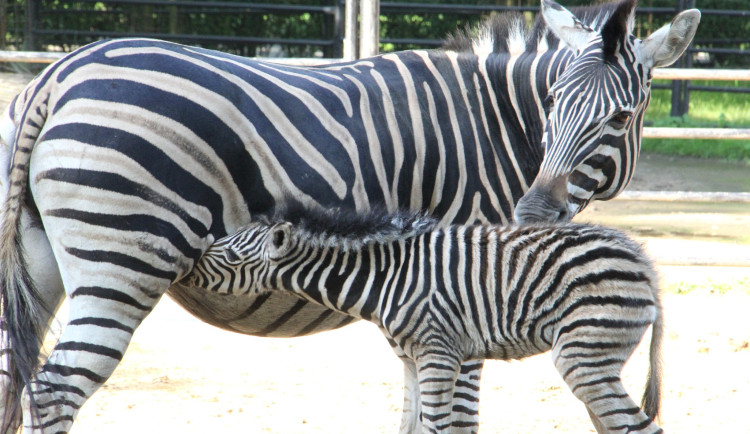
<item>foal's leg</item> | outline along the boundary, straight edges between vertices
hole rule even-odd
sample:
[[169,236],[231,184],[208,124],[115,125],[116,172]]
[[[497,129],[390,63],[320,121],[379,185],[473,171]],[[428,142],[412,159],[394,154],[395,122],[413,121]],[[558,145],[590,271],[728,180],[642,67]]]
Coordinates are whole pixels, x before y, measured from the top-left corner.
[[[461,364],[460,371],[455,381],[451,411],[452,433],[476,433],[478,429],[479,381],[483,364],[482,361],[469,361]],[[410,359],[391,341],[392,347],[404,364],[404,400],[402,418],[399,433],[403,434],[422,433],[420,390],[416,366],[414,362]]]
[[639,326],[631,327],[627,326],[620,330],[604,330],[586,326],[582,326],[569,332],[559,336],[552,348],[552,357],[557,369],[576,397],[580,399],[586,406],[593,423],[599,433],[658,433],[663,431],[643,411],[628,394],[621,381],[621,372],[624,365],[635,349],[646,327]]
[[416,364],[421,400],[423,433],[447,433],[451,432],[454,386],[459,373],[460,363],[459,358],[448,356],[442,351],[438,354],[426,352],[417,357]]
[[453,399],[452,414],[452,433],[465,433],[469,434],[478,432],[479,428],[479,404],[480,382],[484,361],[482,360],[470,360],[461,363],[460,371],[455,384]]
[[410,434],[422,432],[421,417],[421,408],[420,391],[416,365],[412,360],[405,356],[400,356],[401,359],[404,364],[404,400],[402,417],[399,434]]

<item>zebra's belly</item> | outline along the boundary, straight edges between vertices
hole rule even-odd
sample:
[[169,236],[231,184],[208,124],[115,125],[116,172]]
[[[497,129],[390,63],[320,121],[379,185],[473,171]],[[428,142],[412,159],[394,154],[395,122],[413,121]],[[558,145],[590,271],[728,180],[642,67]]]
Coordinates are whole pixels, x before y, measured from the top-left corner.
[[244,296],[223,295],[197,288],[174,284],[168,292],[172,299],[200,320],[220,328],[234,332],[256,336],[277,337],[297,337],[334,329],[353,322],[354,318],[340,314],[292,295],[280,293],[269,293],[258,296],[242,295]]

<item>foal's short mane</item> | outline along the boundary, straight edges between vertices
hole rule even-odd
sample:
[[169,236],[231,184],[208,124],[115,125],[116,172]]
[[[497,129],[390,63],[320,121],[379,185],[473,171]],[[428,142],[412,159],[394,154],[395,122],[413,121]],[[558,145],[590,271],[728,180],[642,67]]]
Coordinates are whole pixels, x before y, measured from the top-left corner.
[[295,232],[320,245],[345,245],[349,247],[355,247],[371,241],[382,242],[414,236],[430,231],[436,226],[437,220],[423,211],[418,212],[401,210],[394,212],[389,212],[382,208],[376,208],[368,212],[357,212],[349,209],[335,208],[331,209],[309,208],[296,201],[289,200],[276,207],[270,216],[260,218],[262,222],[270,224],[287,222],[292,224]]
[[[548,49],[555,49],[559,43],[558,38],[548,31],[544,19],[538,14],[532,27],[528,26],[523,15],[516,12],[505,12],[492,15],[474,27],[467,26],[462,30],[460,29],[445,39],[443,43],[443,48],[450,51],[465,52],[480,54],[494,54],[544,51]],[[623,0],[623,1],[579,7],[568,8],[577,18],[594,30],[600,30],[607,20],[622,3],[634,4],[636,0]]]

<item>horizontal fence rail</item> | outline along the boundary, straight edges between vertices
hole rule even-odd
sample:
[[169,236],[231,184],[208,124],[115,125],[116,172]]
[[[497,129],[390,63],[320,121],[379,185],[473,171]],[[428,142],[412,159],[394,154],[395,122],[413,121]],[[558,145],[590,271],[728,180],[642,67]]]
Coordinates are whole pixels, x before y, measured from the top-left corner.
[[750,81],[750,70],[720,69],[703,69],[681,68],[658,68],[653,70],[653,79],[683,80],[708,80],[731,81]]
[[746,129],[740,128],[697,128],[653,127],[644,127],[643,132],[643,137],[650,138],[665,138],[688,139],[725,139],[750,140],[750,128]]
[[681,191],[625,191],[614,198],[615,200],[673,202],[701,202],[716,203],[720,202],[725,203],[750,203],[750,193],[746,192],[703,192]]

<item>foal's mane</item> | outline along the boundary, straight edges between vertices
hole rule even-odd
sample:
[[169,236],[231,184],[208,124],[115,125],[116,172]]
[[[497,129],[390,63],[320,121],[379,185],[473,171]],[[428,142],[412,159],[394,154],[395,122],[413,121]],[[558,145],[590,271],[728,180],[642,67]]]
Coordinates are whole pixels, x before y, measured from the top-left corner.
[[[541,14],[537,14],[533,25],[529,26],[522,14],[515,12],[494,13],[474,27],[467,26],[444,39],[443,48],[448,51],[465,52],[477,54],[489,54],[534,52],[557,48],[560,40],[549,31]],[[594,30],[600,30],[621,3],[635,3],[635,0],[624,0],[608,3],[579,7],[568,8],[578,19]]]
[[423,211],[418,212],[402,210],[391,212],[379,207],[367,212],[357,212],[351,209],[337,208],[326,209],[307,207],[294,200],[287,200],[276,206],[271,214],[260,219],[263,223],[272,224],[287,222],[292,224],[294,233],[320,246],[355,248],[371,241],[385,242],[413,237],[432,230],[437,224],[437,220]]

